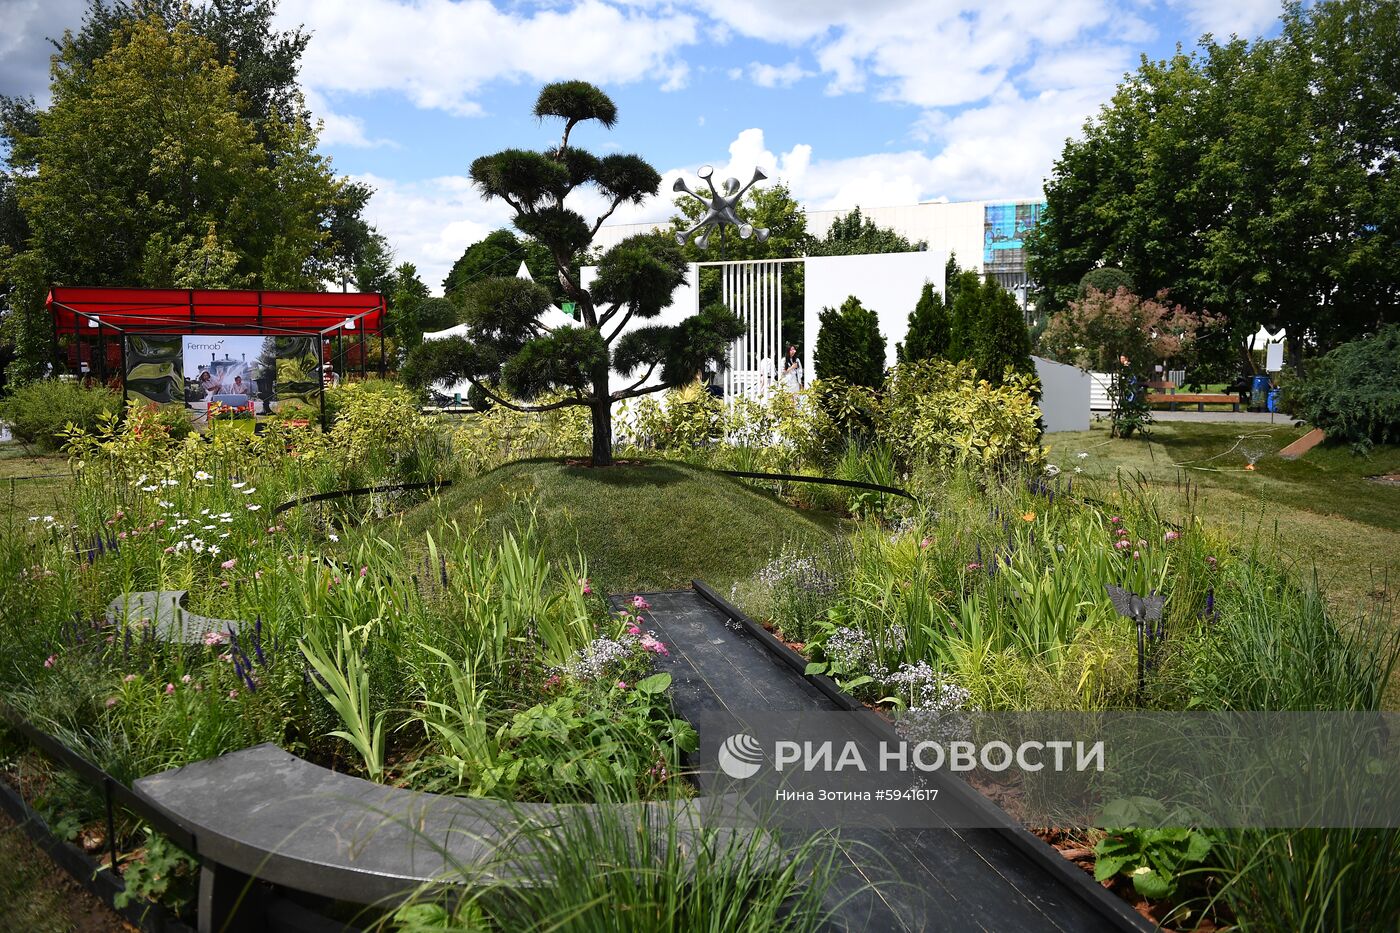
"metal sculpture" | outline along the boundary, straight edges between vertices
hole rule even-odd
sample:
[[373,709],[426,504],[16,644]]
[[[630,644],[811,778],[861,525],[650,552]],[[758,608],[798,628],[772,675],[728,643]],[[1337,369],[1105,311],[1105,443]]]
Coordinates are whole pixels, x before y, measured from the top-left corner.
[[713,197],[706,197],[690,189],[683,178],[678,178],[673,185],[673,190],[691,195],[706,205],[708,210],[691,228],[675,233],[676,242],[683,246],[696,232],[703,231],[695,242],[702,249],[708,249],[709,238],[716,228],[720,230],[722,245],[724,226],[735,226],[742,240],[756,235],[758,242],[765,242],[769,235],[768,228],[756,228],[740,219],[736,212],[736,207],[745,192],[757,182],[768,177],[757,167],[750,181],[741,187],[738,179],[730,177],[723,182],[723,193],[717,190],[712,180],[714,169],[706,164],[699,169],[697,174],[708,185]]
[[1155,667],[1155,648],[1165,640],[1166,630],[1162,618],[1165,601],[1164,595],[1153,592],[1144,597],[1116,585],[1106,584],[1106,590],[1115,609],[1120,615],[1134,621],[1137,632],[1137,660],[1138,694],[1140,699],[1144,693],[1147,673]]

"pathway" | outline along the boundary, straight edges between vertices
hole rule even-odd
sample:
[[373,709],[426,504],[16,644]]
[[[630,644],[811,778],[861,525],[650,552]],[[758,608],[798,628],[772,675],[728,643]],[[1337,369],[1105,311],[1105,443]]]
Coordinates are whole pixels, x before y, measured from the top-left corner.
[[[1093,891],[1079,890],[995,829],[842,830],[841,838],[856,844],[842,852],[840,878],[828,894],[828,905],[841,904],[837,916],[841,926],[848,930],[1079,931],[1134,928],[1127,907],[1105,909]],[[757,712],[836,711],[833,701],[698,594],[686,590],[646,595],[652,607],[650,625],[671,650],[659,666],[673,675],[673,699],[678,713],[689,718],[706,712],[723,711],[741,715]],[[697,761],[700,770],[713,770],[714,764]]]

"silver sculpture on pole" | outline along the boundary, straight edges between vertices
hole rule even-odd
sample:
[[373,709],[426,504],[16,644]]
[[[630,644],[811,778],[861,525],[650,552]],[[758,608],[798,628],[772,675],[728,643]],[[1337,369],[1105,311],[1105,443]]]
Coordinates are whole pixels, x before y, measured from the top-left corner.
[[673,190],[691,195],[707,206],[707,212],[689,229],[675,233],[676,242],[682,246],[697,232],[702,231],[695,242],[702,249],[707,249],[710,235],[718,228],[721,233],[721,243],[723,248],[724,228],[731,225],[737,228],[742,240],[755,236],[759,242],[765,242],[770,234],[768,228],[757,228],[740,220],[736,212],[736,207],[745,192],[757,182],[768,177],[757,167],[750,181],[741,187],[737,178],[726,179],[723,184],[723,194],[715,188],[712,178],[715,170],[707,164],[698,169],[698,176],[706,182],[713,196],[706,197],[690,189],[683,178],[678,178],[673,185]]

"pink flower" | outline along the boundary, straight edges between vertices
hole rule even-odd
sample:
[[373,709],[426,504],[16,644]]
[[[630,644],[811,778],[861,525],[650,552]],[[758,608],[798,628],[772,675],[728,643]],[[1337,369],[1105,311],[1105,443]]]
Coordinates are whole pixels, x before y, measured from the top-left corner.
[[237,699],[239,693],[235,688],[234,690],[229,690],[228,697],[231,700]]
[[1125,539],[1121,539],[1114,542],[1114,547],[1120,550],[1125,549],[1131,546],[1129,542]]
[[222,661],[227,663],[232,661],[232,657],[231,652],[226,652],[218,656],[218,660]]
[[363,578],[367,575],[368,568],[367,565],[361,567],[359,572],[359,576]]
[[669,656],[669,652],[664,643],[655,638],[652,634],[649,633],[641,638],[641,644],[644,649],[660,655],[664,655]]
[[1180,532],[1173,530],[1168,530],[1164,536],[1164,540],[1168,542],[1174,541],[1180,539]]
[[106,700],[105,704],[106,708],[110,709],[116,706],[118,702],[118,697],[111,697]]
[[221,568],[226,570],[233,569],[237,564],[237,558],[230,558],[220,564]]
[[632,606],[638,611],[649,611],[651,608],[648,602],[641,596],[639,595],[633,597],[632,601]]
[[1110,523],[1116,525],[1122,521],[1121,517],[1118,516],[1114,516],[1109,519]]
[[124,532],[119,532],[117,536],[119,540],[125,540],[128,536],[127,532],[123,531]]
[[559,685],[561,682],[559,675],[555,674],[547,678],[544,683],[545,689],[551,689]]
[[220,588],[229,588],[230,584],[228,580],[220,580]]
[[1216,558],[1212,556],[1207,556],[1205,559],[1206,561],[1212,568],[1216,566],[1217,562]]
[[173,546],[168,546],[163,549],[163,553],[170,554],[175,550]]
[[1119,537],[1124,537],[1124,538],[1128,536],[1128,531],[1124,528],[1119,528],[1115,529],[1115,534]]
[[56,661],[56,655],[51,654],[43,663],[44,668],[51,668],[55,665]]
[[182,683],[187,684],[191,683],[192,679],[192,676],[188,674],[184,674],[181,679]]
[[137,679],[137,675],[133,673],[128,673],[123,679],[123,683],[131,683]]
[[618,689],[624,690],[628,689],[628,685],[624,680],[620,680],[615,684]]
[[642,634],[642,630],[636,625],[634,624],[628,626],[627,633],[635,636],[639,636]]
[[919,546],[921,550],[925,550],[932,546],[933,542],[931,538],[927,537],[921,539]]
[[165,686],[164,691],[165,695],[169,696],[175,694],[176,688],[174,684],[168,682]]
[[1140,552],[1136,550],[1134,550],[1132,556],[1135,560],[1140,558]]
[[1147,546],[1147,542],[1145,540],[1139,539],[1135,545],[1139,548],[1144,548]]
[[259,581],[262,577],[262,570],[256,570],[254,574],[254,579]]
[[982,569],[982,565],[977,562],[971,562],[966,565],[966,570],[970,571],[974,571]]

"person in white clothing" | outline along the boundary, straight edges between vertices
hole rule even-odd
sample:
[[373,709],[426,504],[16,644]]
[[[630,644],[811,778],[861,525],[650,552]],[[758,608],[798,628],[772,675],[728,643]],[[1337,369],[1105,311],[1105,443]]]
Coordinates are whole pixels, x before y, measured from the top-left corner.
[[803,385],[803,368],[795,345],[789,345],[783,364],[781,380],[784,387],[790,391],[799,391]]

